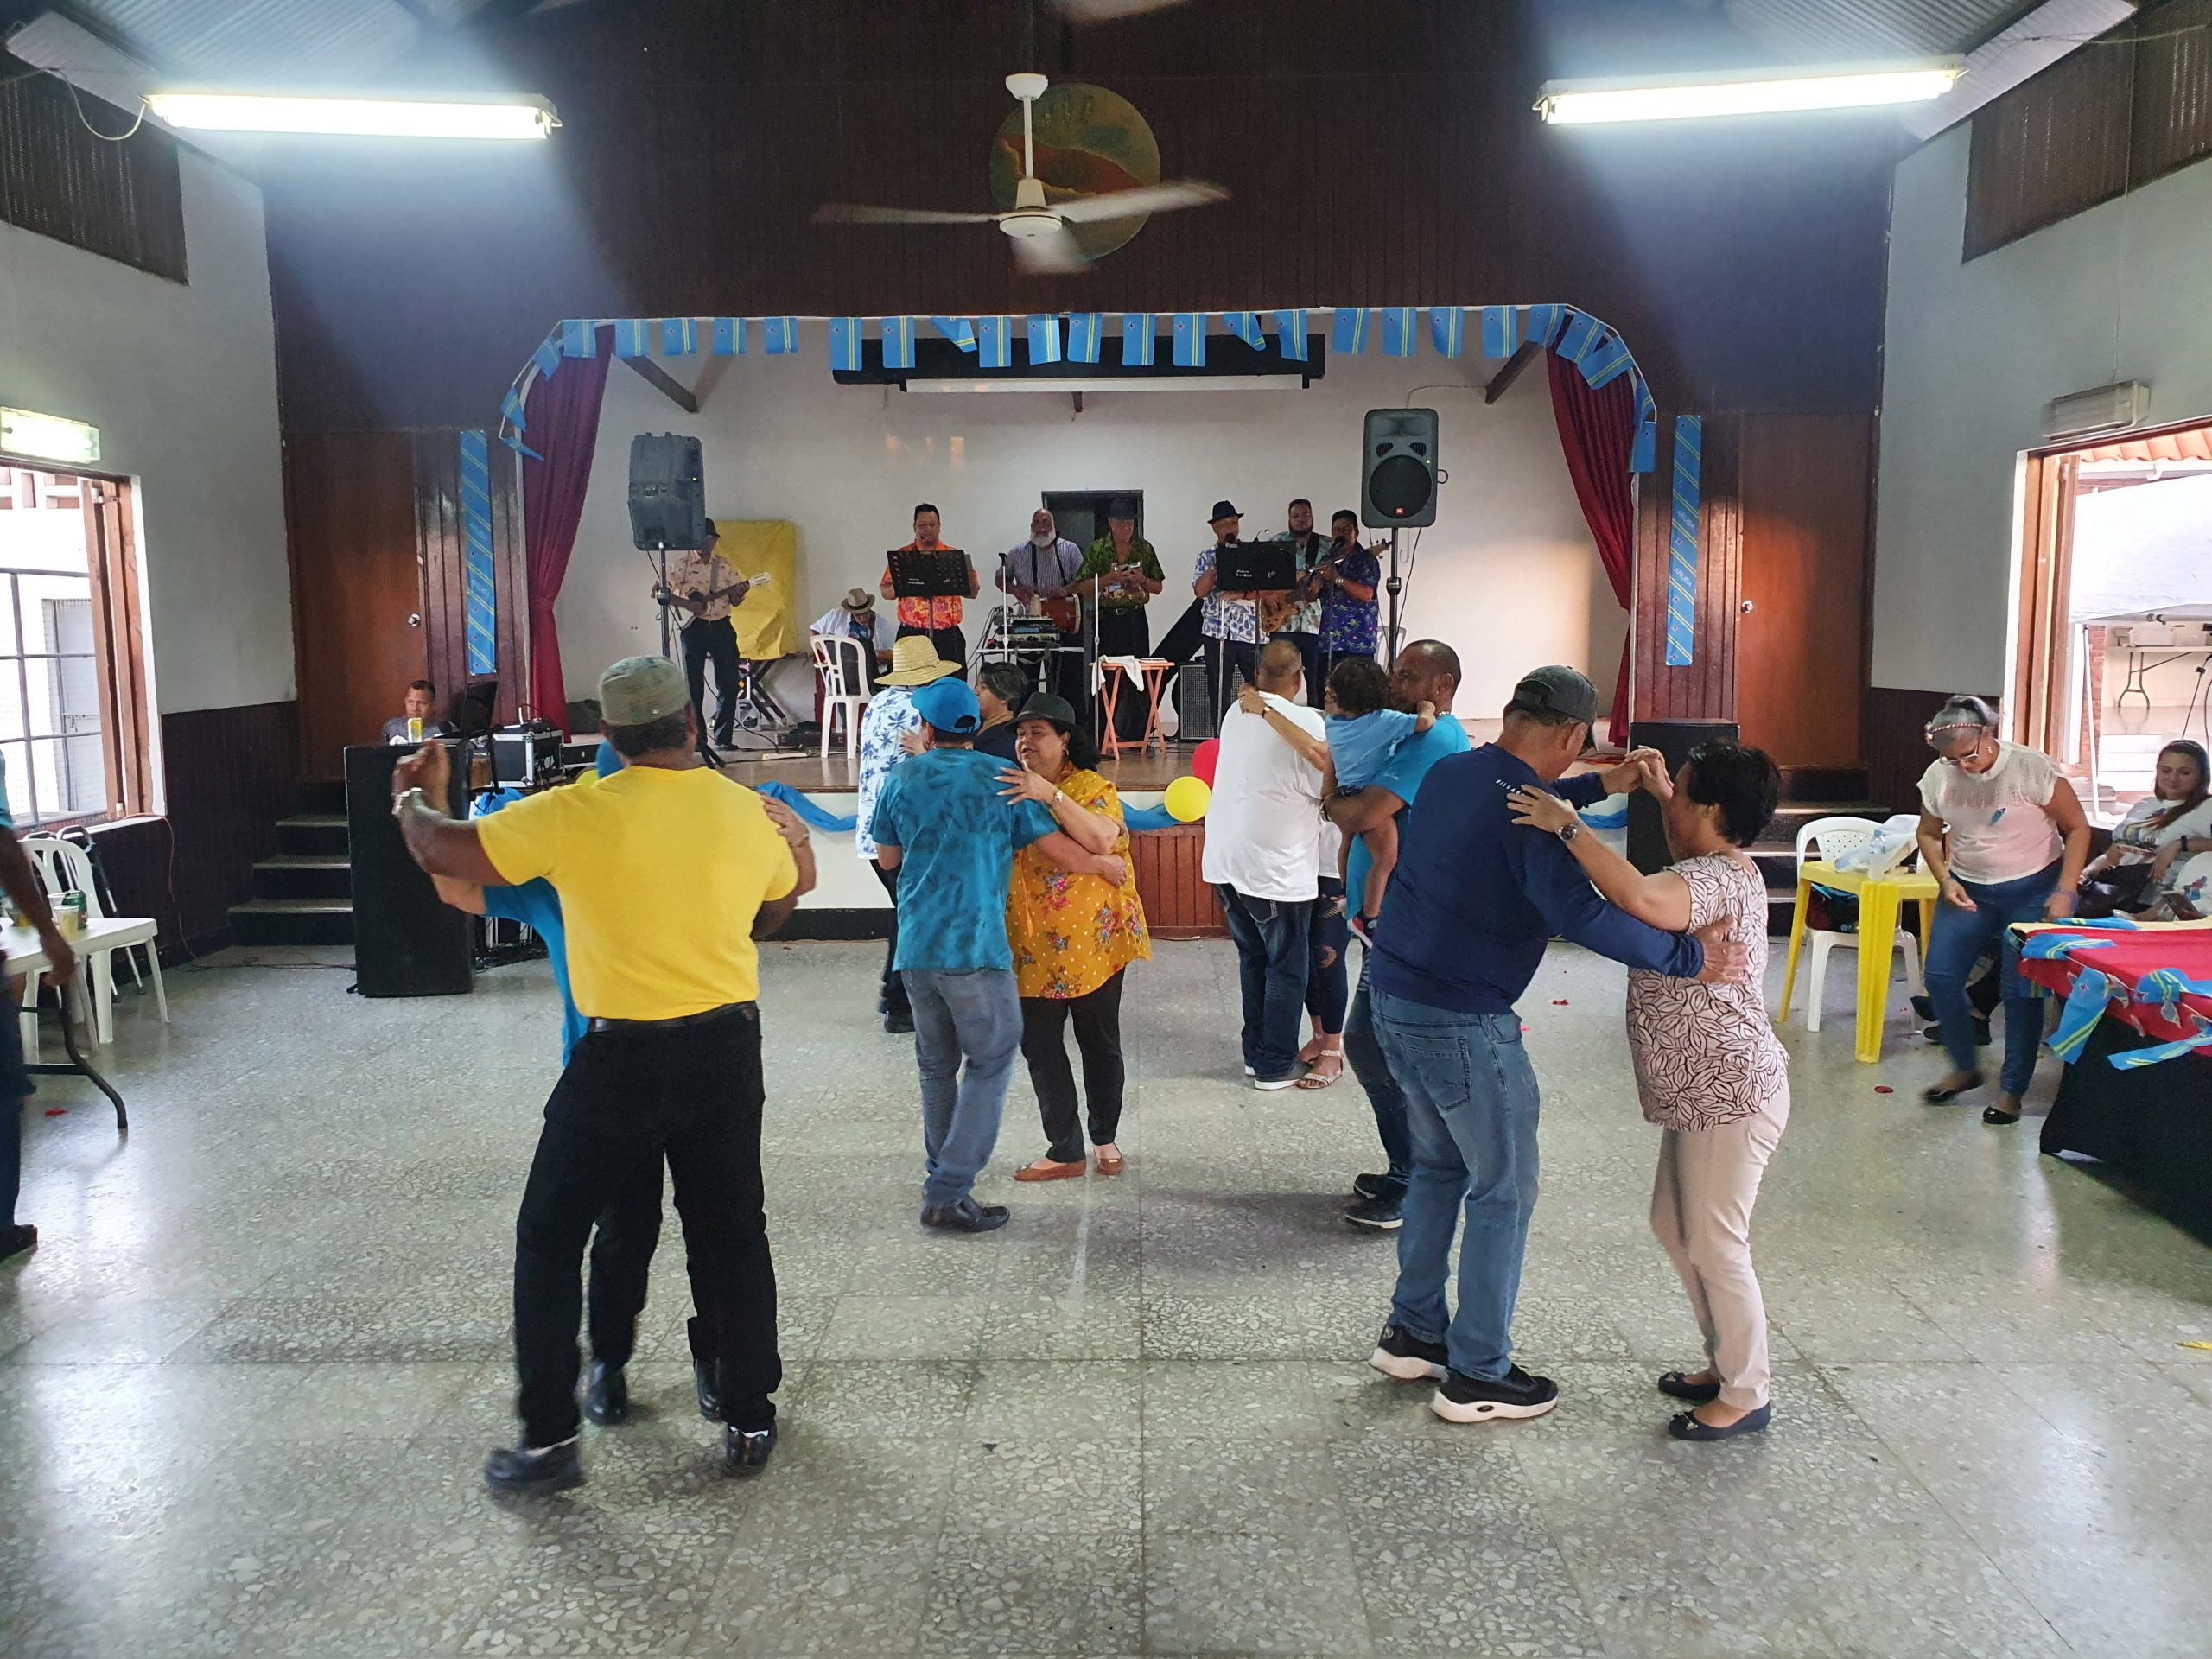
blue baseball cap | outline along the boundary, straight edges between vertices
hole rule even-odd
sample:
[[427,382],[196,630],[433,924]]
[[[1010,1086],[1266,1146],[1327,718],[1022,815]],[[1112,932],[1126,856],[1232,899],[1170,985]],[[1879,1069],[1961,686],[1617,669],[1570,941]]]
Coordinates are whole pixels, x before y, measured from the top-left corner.
[[963,679],[949,676],[914,690],[912,698],[913,707],[933,729],[957,736],[967,736],[977,731],[982,723],[980,708],[976,694]]

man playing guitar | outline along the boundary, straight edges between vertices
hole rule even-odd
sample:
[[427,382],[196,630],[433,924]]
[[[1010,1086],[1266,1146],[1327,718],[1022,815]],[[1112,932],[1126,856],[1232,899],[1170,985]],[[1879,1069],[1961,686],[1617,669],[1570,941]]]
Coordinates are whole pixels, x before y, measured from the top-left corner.
[[732,744],[741,672],[740,653],[730,614],[760,581],[743,580],[715,551],[719,531],[709,518],[702,548],[671,558],[665,588],[656,582],[653,591],[656,601],[677,612],[681,628],[682,654],[694,712],[702,733],[709,728],[703,704],[707,663],[713,660],[718,703],[712,727],[713,741],[721,747]]
[[1025,614],[1049,616],[1058,630],[1065,645],[1081,645],[1081,607],[1073,589],[1085,558],[1082,549],[1058,535],[1053,514],[1041,506],[1032,516],[1029,537],[1007,551],[1002,559],[996,585],[1021,604]]

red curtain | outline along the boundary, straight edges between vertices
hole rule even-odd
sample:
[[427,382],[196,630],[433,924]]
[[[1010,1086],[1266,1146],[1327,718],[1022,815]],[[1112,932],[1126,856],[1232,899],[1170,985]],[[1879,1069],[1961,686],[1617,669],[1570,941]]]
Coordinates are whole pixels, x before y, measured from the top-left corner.
[[601,330],[594,357],[564,359],[556,375],[537,378],[525,399],[524,442],[540,458],[521,457],[529,625],[531,702],[540,716],[568,731],[565,684],[554,611],[575,544],[594,451],[604,387],[612,353],[611,330]]
[[[1637,410],[1631,377],[1624,374],[1600,389],[1590,388],[1576,365],[1548,351],[1547,362],[1554,415],[1568,472],[1615,595],[1624,609],[1630,607],[1634,537],[1634,493],[1630,467],[1635,435]],[[1629,717],[1629,640],[1624,639],[1609,721],[1612,740],[1625,742]]]

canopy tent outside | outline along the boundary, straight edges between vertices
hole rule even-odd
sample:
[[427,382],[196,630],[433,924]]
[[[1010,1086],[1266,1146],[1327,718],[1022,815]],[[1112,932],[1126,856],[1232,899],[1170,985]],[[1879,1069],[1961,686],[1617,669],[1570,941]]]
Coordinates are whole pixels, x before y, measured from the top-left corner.
[[2163,617],[2212,619],[2212,474],[2088,493],[2075,503],[2069,619],[2076,624]]

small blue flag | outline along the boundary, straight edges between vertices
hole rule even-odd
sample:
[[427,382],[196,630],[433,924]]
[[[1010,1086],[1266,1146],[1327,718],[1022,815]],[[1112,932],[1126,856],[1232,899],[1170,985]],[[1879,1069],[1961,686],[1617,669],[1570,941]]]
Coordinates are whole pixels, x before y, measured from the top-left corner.
[[1556,338],[1564,316],[1565,308],[1558,305],[1542,305],[1528,308],[1526,340],[1548,349]]
[[1033,315],[1027,319],[1027,360],[1030,365],[1055,364],[1061,360],[1061,348],[1058,318],[1052,315]]
[[500,407],[503,418],[512,425],[518,433],[526,430],[523,400],[516,389],[511,387],[503,397]]
[[1071,315],[1068,320],[1066,353],[1069,362],[1095,365],[1100,361],[1103,331],[1103,313],[1078,313]]
[[744,318],[713,318],[711,324],[711,348],[714,355],[721,356],[742,354],[746,347],[746,327]]
[[1306,331],[1306,311],[1300,309],[1274,312],[1279,351],[1286,360],[1304,362],[1310,360]]
[[1518,349],[1518,310],[1513,307],[1489,306],[1482,308],[1483,355],[1489,359],[1510,359]]
[[661,319],[660,328],[660,350],[663,356],[692,355],[697,350],[696,321],[690,318]]
[[1368,326],[1368,313],[1363,308],[1339,308],[1336,309],[1331,349],[1340,355],[1357,355],[1364,353]]
[[1206,314],[1197,312],[1174,313],[1173,359],[1175,365],[1187,367],[1203,366],[1205,361]]
[[1011,328],[1009,320],[1003,316],[984,316],[976,320],[978,367],[1001,369],[1011,366]]
[[596,355],[595,327],[590,321],[569,320],[561,323],[562,352],[565,357],[589,359]]
[[881,319],[881,334],[884,368],[911,369],[915,361],[913,317],[903,315]]
[[1253,311],[1237,311],[1223,314],[1229,332],[1249,346],[1258,350],[1262,345],[1263,338],[1260,315]]
[[1630,472],[1638,474],[1650,474],[1656,470],[1656,448],[1657,424],[1655,417],[1639,423],[1631,450]]
[[558,335],[549,336],[533,355],[533,363],[541,378],[550,379],[556,374],[563,360],[563,355]]
[[1123,314],[1122,323],[1122,363],[1124,366],[1153,366],[1155,359],[1154,319],[1153,314]]
[[1382,310],[1382,352],[1387,356],[1402,358],[1413,356],[1414,351],[1415,315],[1414,308],[1388,308]]
[[632,359],[647,355],[647,325],[644,320],[620,320],[613,323],[614,354],[619,359]]
[[972,353],[977,349],[976,333],[969,319],[937,316],[932,318],[933,324],[941,334],[963,352]]
[[796,316],[785,315],[762,319],[763,350],[769,355],[794,354],[799,350],[799,344]]
[[1581,359],[1579,365],[1585,381],[1593,389],[1604,386],[1632,369],[1633,359],[1625,344],[1619,336],[1608,331],[1602,338]]
[[1569,310],[1557,347],[1558,354],[1578,365],[1595,349],[1604,330],[1602,325],[1582,313]]
[[833,371],[856,372],[861,368],[862,324],[859,317],[834,317],[830,320],[830,357]]
[[1463,356],[1465,313],[1461,308],[1433,308],[1429,314],[1433,344],[1438,355],[1450,359]]

